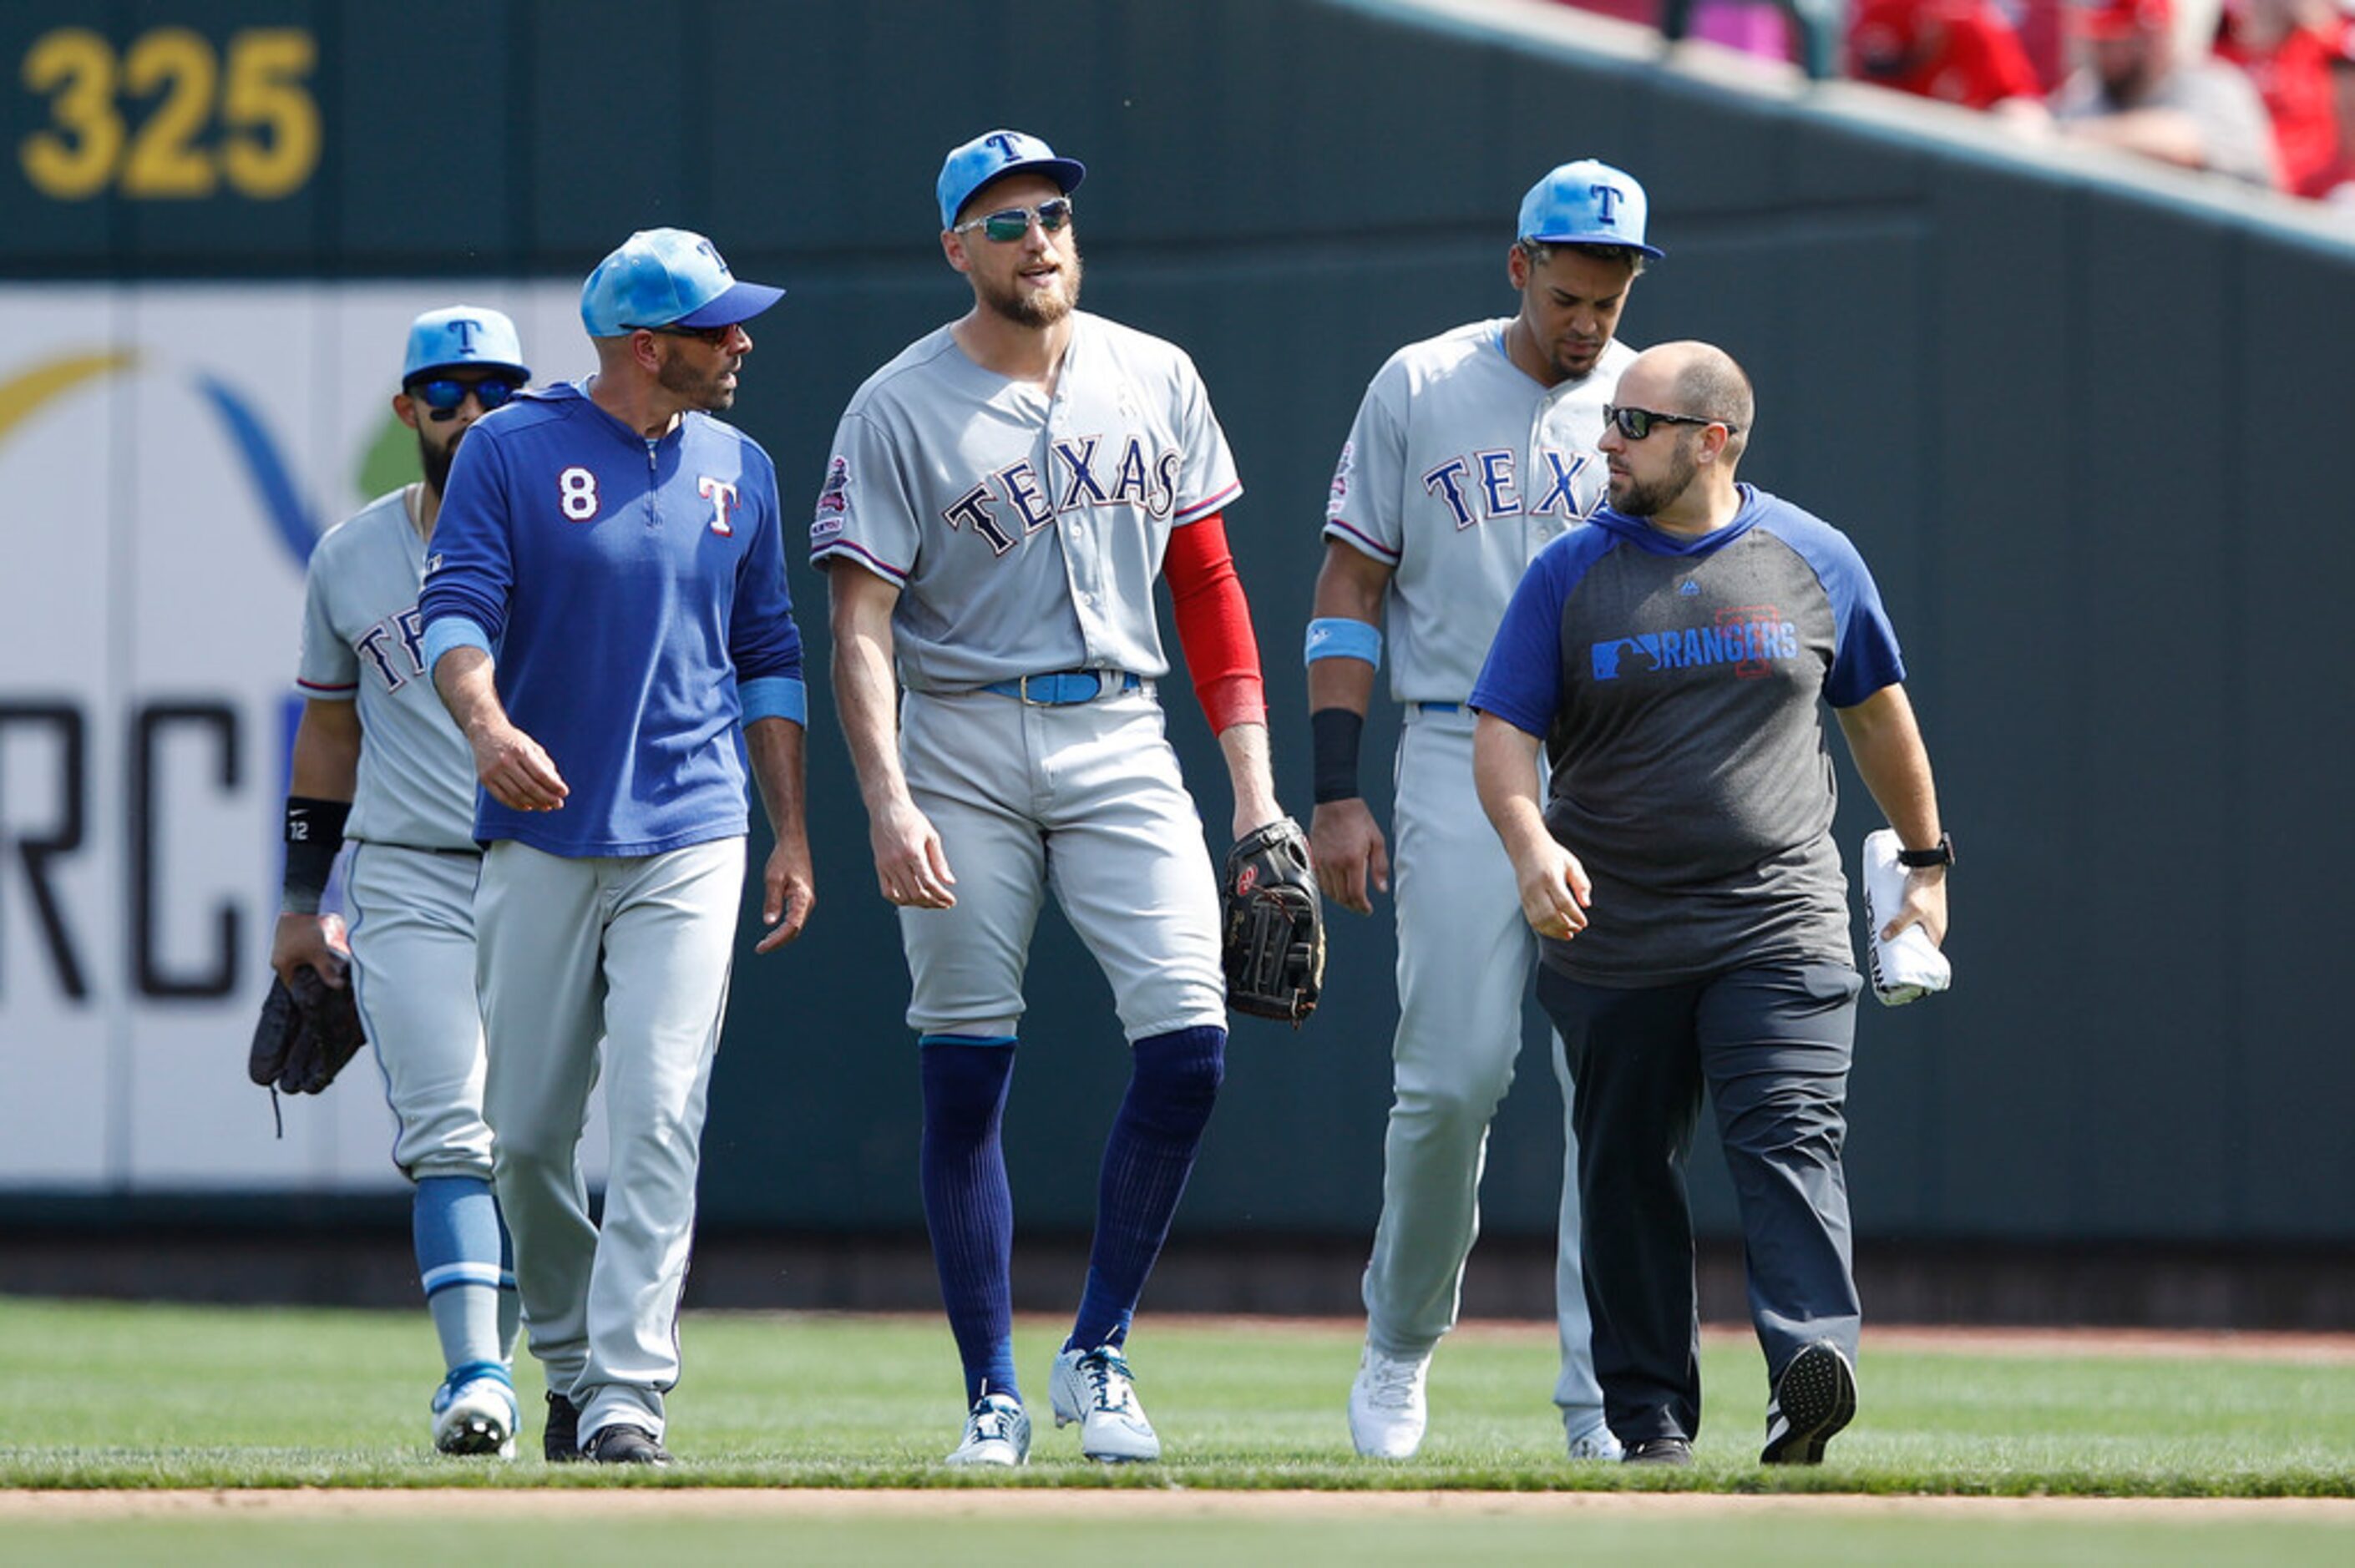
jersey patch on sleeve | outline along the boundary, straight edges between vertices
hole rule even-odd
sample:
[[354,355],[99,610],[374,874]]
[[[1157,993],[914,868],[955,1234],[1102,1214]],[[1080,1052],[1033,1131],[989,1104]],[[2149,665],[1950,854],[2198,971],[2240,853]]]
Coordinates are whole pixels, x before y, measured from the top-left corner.
[[813,544],[836,536],[843,531],[848,507],[848,490],[852,480],[846,458],[837,455],[832,459],[823,488],[817,500],[810,534]]
[[1349,492],[1355,460],[1354,441],[1345,441],[1332,478],[1327,510],[1327,519],[1338,518]]

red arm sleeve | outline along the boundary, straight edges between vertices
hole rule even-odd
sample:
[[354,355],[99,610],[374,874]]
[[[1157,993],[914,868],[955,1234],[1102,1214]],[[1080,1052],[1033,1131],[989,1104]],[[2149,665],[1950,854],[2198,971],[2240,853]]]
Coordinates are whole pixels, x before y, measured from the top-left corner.
[[1265,724],[1266,706],[1261,664],[1248,605],[1230,552],[1221,514],[1216,512],[1173,531],[1165,556],[1164,574],[1171,587],[1178,632],[1189,676],[1214,735],[1240,723]]

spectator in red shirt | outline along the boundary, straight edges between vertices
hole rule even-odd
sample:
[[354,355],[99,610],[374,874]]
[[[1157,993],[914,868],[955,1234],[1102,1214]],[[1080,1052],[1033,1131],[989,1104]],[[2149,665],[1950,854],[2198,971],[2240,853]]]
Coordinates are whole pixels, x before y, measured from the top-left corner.
[[2339,181],[2341,135],[2331,63],[2347,26],[2332,0],[2225,0],[2214,43],[2217,57],[2240,68],[2256,89],[2270,117],[2284,187],[2302,196],[2321,196]]
[[1853,74],[1861,80],[1976,109],[2003,106],[2041,118],[2043,90],[2009,21],[1991,0],[1860,0],[1852,15],[1847,39]]

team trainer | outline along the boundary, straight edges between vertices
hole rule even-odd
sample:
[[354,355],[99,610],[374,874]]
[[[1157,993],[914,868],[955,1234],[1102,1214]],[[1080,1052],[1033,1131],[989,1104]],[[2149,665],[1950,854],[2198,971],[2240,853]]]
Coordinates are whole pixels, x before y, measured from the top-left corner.
[[[1764,1463],[1813,1463],[1854,1414],[1859,1319],[1841,1154],[1859,979],[1833,824],[1836,786],[1818,699],[1835,709],[1859,772],[1908,852],[1904,901],[1883,934],[1919,925],[1943,941],[1951,844],[1942,832],[1931,769],[1903,686],[1901,653],[1869,571],[1845,535],[1734,477],[1754,418],[1751,384],[1729,355],[1708,344],[1678,342],[1645,352],[1623,373],[1603,439],[1610,506],[1542,552],[1514,595],[1472,697],[1478,792],[1514,864],[1524,916],[1544,941],[1538,991],[1572,1064],[1594,1361],[1609,1422],[1631,1462],[1688,1464],[1701,1414],[1691,1234],[1682,1170],[1707,1085],[1741,1204],[1753,1319],[1772,1388]],[[1553,769],[1540,809],[1537,758],[1543,736]]]

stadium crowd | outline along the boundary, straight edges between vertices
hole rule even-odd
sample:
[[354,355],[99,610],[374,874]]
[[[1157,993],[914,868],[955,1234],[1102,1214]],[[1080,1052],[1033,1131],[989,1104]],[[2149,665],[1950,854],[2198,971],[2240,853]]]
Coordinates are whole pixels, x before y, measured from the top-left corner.
[[[2355,210],[2355,0],[1847,0],[1838,61],[1851,79],[1990,112],[2025,133],[2089,141]],[[1805,27],[1842,9],[1822,0],[1565,0],[1582,8],[1658,25],[1672,37],[1688,36],[1804,63],[1810,56]]]

